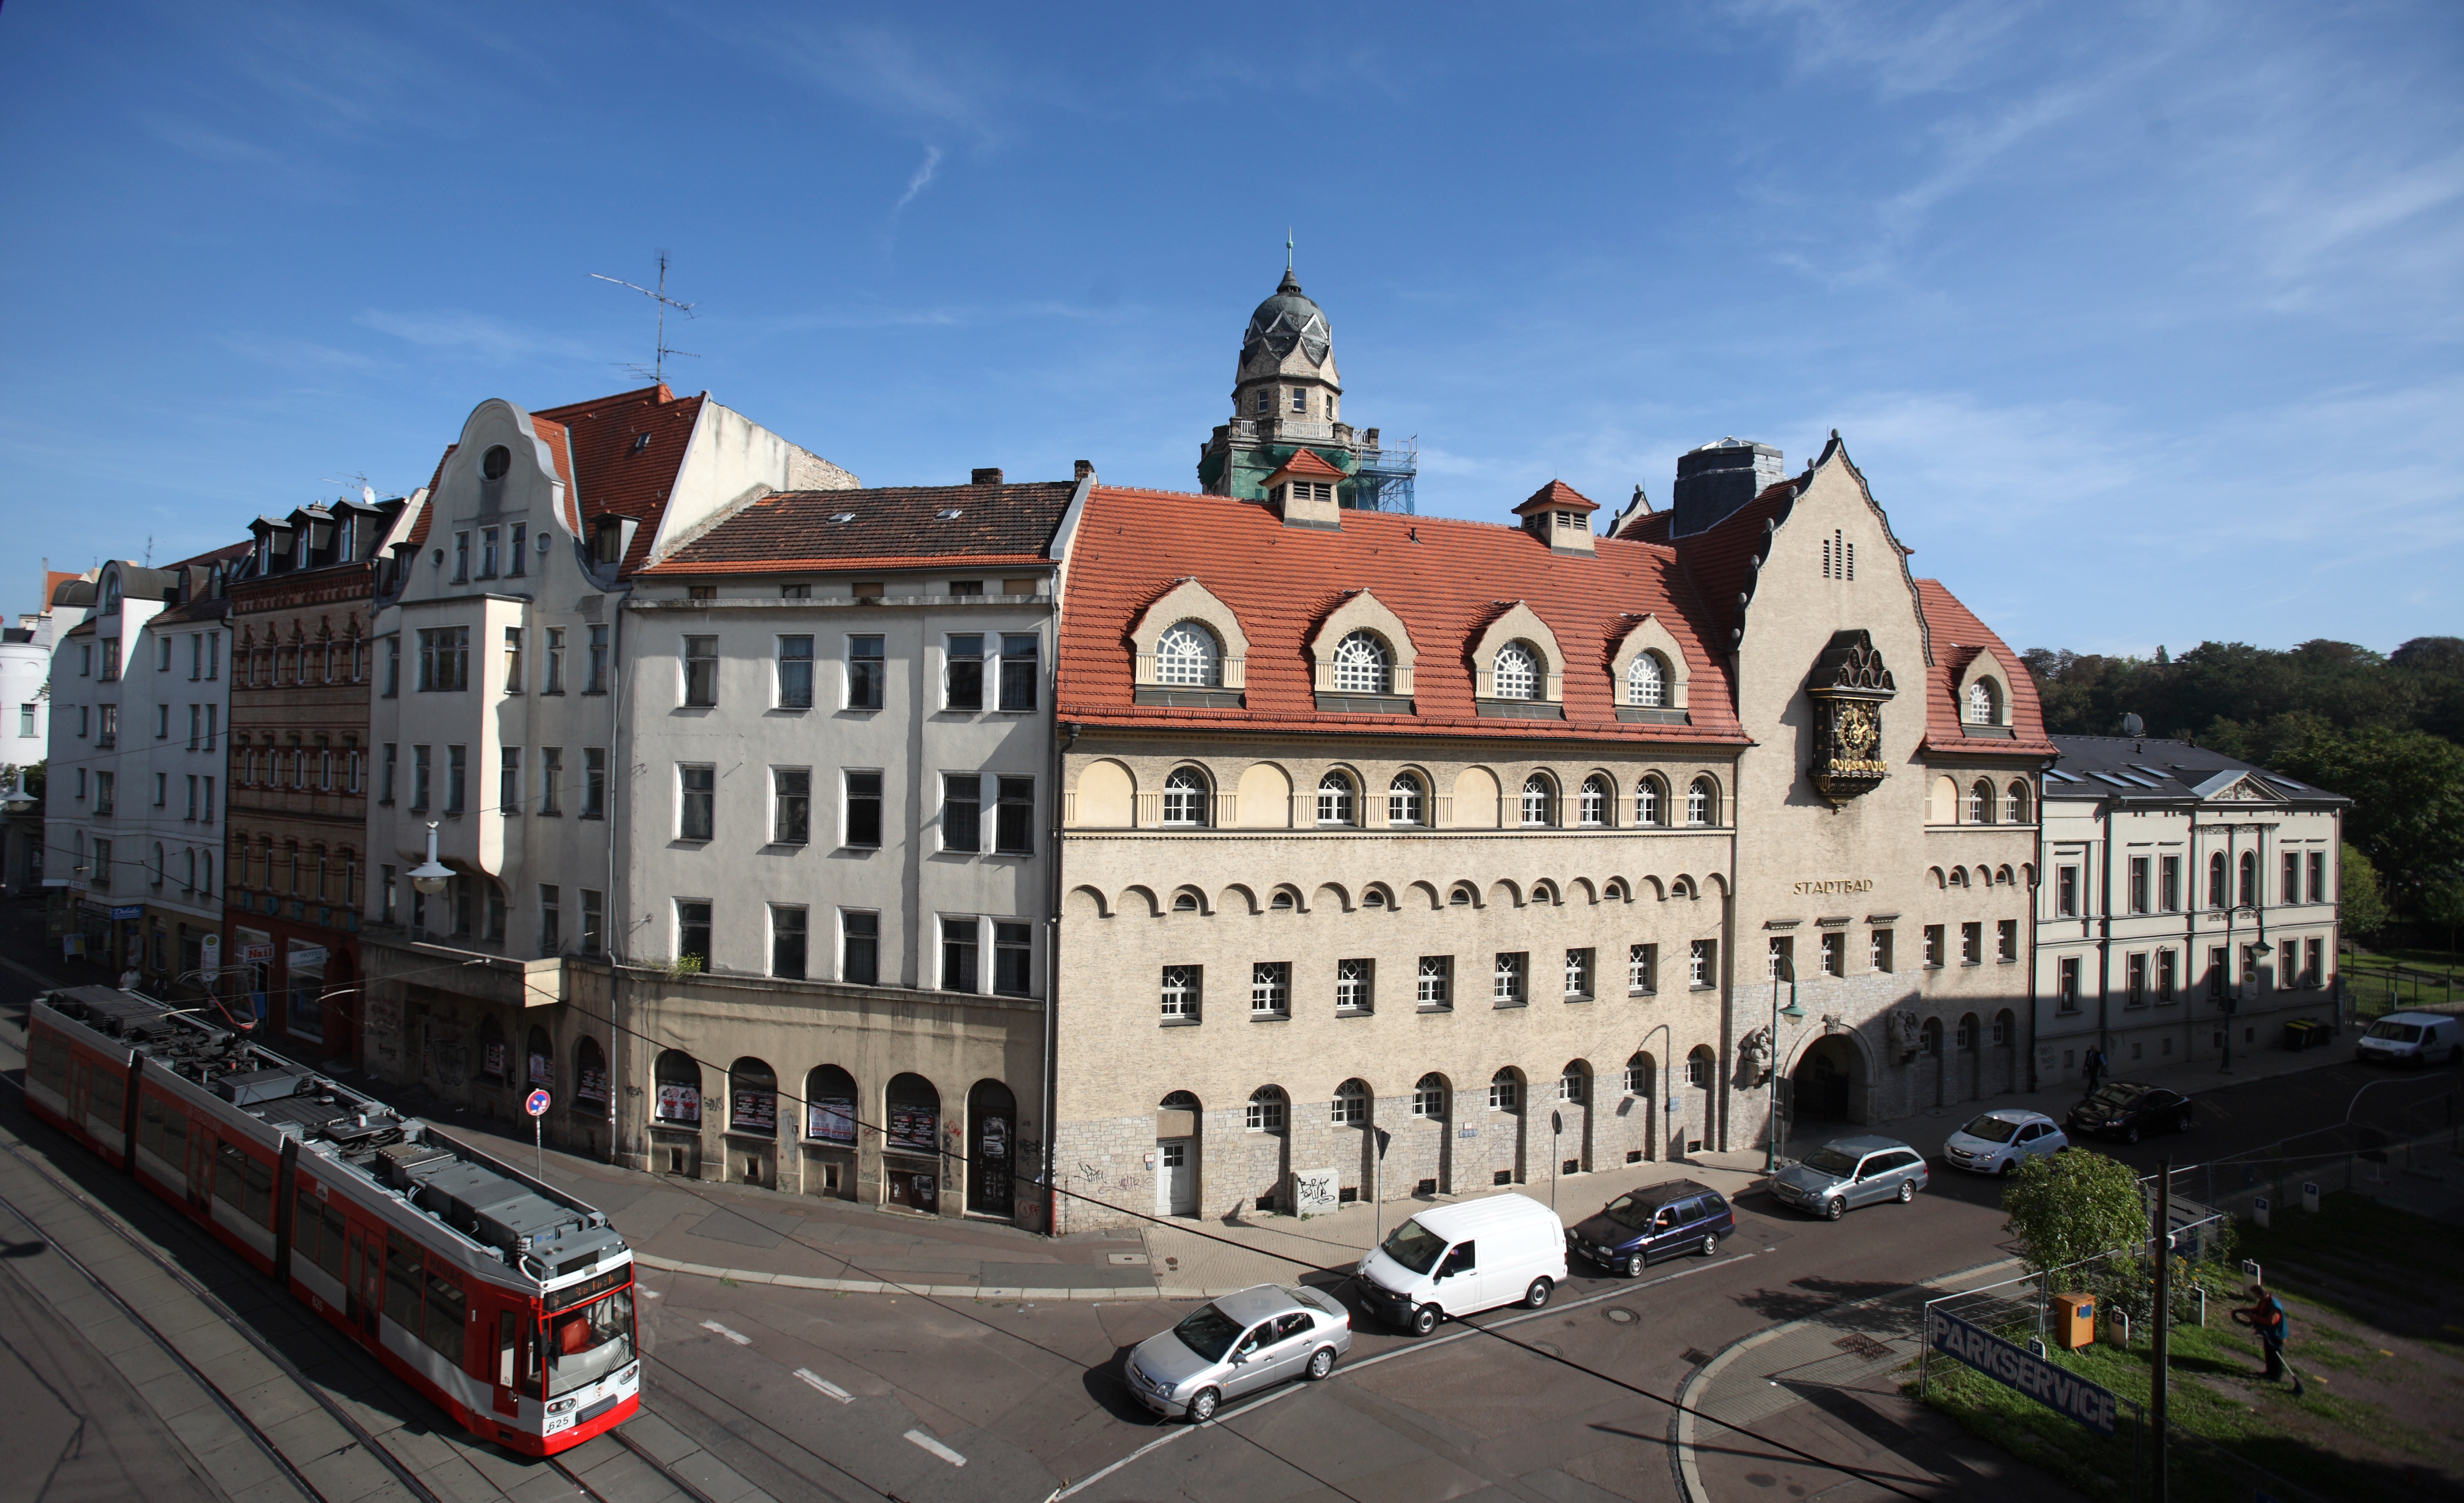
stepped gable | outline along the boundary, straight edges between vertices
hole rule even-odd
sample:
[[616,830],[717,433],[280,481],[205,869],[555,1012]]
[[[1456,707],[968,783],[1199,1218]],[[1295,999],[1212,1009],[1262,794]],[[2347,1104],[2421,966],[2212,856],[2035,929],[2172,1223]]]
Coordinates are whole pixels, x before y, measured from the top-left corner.
[[[1342,511],[1340,529],[1288,528],[1270,506],[1236,498],[1100,486],[1092,490],[1072,547],[1063,611],[1057,715],[1064,720],[1129,727],[1562,740],[1571,733],[1594,740],[1743,744],[1724,658],[1703,646],[1706,623],[1669,549],[1603,537],[1595,555],[1561,554],[1521,527],[1397,514]],[[1135,705],[1130,630],[1144,608],[1179,579],[1193,578],[1234,611],[1249,642],[1243,708],[1213,709]],[[1365,588],[1404,622],[1416,652],[1414,715],[1324,713],[1317,709],[1307,642],[1336,603]],[[1519,600],[1553,630],[1564,656],[1564,721],[1481,718],[1475,708],[1469,652],[1484,624]],[[1644,612],[1656,616],[1681,643],[1692,680],[1690,726],[1617,721],[1604,646]]]

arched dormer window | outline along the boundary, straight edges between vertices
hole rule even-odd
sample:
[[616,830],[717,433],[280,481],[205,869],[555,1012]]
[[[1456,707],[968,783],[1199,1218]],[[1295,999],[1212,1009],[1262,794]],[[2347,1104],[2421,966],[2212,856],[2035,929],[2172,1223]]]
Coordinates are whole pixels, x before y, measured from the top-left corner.
[[1638,782],[1635,791],[1635,825],[1644,828],[1658,828],[1666,826],[1669,816],[1669,797],[1666,784],[1657,774],[1646,774]]
[[1511,700],[1529,700],[1536,696],[1540,671],[1538,658],[1529,644],[1515,640],[1499,649],[1494,659],[1492,689],[1494,698]]
[[1210,789],[1206,776],[1197,767],[1185,766],[1176,769],[1165,778],[1162,795],[1161,822],[1167,826],[1200,827],[1209,824]]
[[1383,641],[1374,633],[1364,630],[1351,632],[1340,641],[1333,655],[1332,675],[1337,693],[1385,695],[1393,692],[1393,655]]
[[1554,825],[1554,785],[1546,774],[1534,773],[1528,777],[1522,787],[1520,802],[1521,824],[1529,827],[1546,827]]
[[1690,827],[1716,827],[1720,822],[1719,796],[1717,786],[1708,776],[1696,778],[1689,786],[1687,795],[1686,821]]
[[1636,707],[1661,708],[1667,704],[1668,675],[1666,664],[1657,652],[1646,651],[1637,655],[1628,670],[1628,702]]
[[1157,640],[1155,654],[1155,679],[1161,685],[1213,687],[1221,686],[1222,654],[1213,632],[1196,621],[1181,621],[1165,631]]
[[1990,782],[1980,779],[1970,787],[1968,803],[1968,819],[1970,824],[1983,825],[1994,823],[1997,810],[1995,793]]
[[1586,779],[1582,786],[1578,809],[1578,822],[1581,826],[1596,828],[1607,825],[1613,797],[1612,785],[1606,777],[1595,774]]
[[1323,826],[1352,826],[1357,821],[1354,785],[1347,773],[1330,770],[1322,779],[1318,786],[1317,822]]
[[1428,805],[1425,785],[1416,773],[1404,772],[1397,775],[1390,784],[1388,820],[1389,826],[1420,826],[1428,821]]
[[1967,695],[1966,717],[1969,723],[1978,725],[1998,725],[2002,723],[2000,710],[2002,698],[1999,684],[1991,677],[1980,677],[1969,685]]

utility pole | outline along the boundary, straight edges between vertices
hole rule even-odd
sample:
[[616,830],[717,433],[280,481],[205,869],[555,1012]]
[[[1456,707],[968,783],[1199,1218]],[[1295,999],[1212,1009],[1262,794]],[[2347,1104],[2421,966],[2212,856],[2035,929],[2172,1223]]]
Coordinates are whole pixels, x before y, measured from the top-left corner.
[[2157,1264],[2150,1386],[2152,1424],[2152,1503],[2168,1503],[2168,1480],[2167,1464],[2171,1271],[2170,1199],[2169,1195],[2170,1157],[2160,1159],[2153,1241]]

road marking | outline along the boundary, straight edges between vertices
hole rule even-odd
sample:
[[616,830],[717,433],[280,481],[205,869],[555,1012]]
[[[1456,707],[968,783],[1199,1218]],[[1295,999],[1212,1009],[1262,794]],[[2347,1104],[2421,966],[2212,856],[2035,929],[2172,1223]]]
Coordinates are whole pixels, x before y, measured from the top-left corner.
[[799,1368],[793,1375],[819,1391],[844,1404],[852,1403],[852,1396],[841,1387],[817,1376],[806,1369]]
[[966,1457],[921,1431],[915,1428],[905,1432],[905,1438],[955,1467],[964,1467],[967,1463]]
[[713,1319],[707,1319],[699,1323],[702,1328],[713,1332],[740,1346],[751,1345],[751,1338]]

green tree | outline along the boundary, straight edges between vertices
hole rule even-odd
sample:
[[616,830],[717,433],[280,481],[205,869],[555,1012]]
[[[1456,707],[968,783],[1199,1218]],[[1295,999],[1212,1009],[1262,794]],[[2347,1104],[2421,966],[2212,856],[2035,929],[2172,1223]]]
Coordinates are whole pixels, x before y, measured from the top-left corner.
[[2017,1237],[2022,1263],[2041,1277],[2061,1267],[2140,1244],[2148,1234],[2148,1218],[2137,1175],[2128,1165],[2101,1154],[2080,1150],[2029,1160],[2011,1177],[2001,1203],[2008,1219],[2005,1229]]
[[2342,847],[2340,893],[2340,915],[2346,934],[2355,937],[2374,936],[2387,926],[2388,916],[2381,878],[2367,856],[2358,848],[2347,843]]
[[2277,759],[2277,768],[2312,785],[2349,796],[2355,801],[2344,829],[2346,839],[2360,847],[2386,879],[2392,907],[2418,914],[2424,893],[2433,883],[2464,873],[2464,747],[2425,732],[2365,727],[2316,736]]
[[2464,926],[2464,880],[2449,877],[2431,883],[2424,891],[2422,901],[2422,917],[2431,924],[2447,931],[2449,951],[2456,949],[2456,932]]

